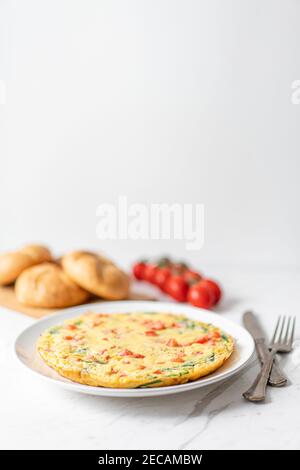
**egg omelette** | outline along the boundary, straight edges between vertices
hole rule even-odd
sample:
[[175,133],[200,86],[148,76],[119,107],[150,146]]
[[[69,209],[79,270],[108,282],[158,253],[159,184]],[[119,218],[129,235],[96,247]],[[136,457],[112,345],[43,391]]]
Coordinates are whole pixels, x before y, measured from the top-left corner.
[[175,385],[195,380],[216,370],[225,362],[232,353],[234,346],[233,338],[213,325],[169,313],[146,312],[118,314],[108,314],[88,312],[78,317],[67,320],[60,325],[49,328],[39,338],[37,348],[42,359],[62,376],[76,382],[93,386],[120,388],[155,387]]

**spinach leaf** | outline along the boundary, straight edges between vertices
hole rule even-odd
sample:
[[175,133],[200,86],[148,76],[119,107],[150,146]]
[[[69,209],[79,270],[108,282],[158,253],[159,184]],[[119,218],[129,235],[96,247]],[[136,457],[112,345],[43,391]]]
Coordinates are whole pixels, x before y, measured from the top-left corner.
[[139,388],[146,388],[155,384],[162,383],[162,381],[160,380],[153,380],[153,381],[146,383],[138,387]]

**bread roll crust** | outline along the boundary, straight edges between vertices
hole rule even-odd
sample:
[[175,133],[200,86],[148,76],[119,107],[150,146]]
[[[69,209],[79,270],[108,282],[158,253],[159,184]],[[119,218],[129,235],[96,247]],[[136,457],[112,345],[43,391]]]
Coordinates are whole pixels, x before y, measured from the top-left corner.
[[29,306],[47,308],[63,308],[83,303],[87,301],[91,295],[72,281],[59,265],[52,263],[43,263],[36,266],[31,267],[25,270],[17,279],[15,286],[16,299],[21,303]]
[[37,245],[27,245],[22,248],[18,250],[6,253],[0,254],[0,285],[7,285],[12,284],[23,271],[28,268],[37,264],[50,261],[52,260],[52,256],[49,250],[45,246]]
[[62,257],[62,266],[65,271],[71,278],[76,283],[86,290],[104,299],[111,300],[118,300],[128,298],[129,292],[129,277],[111,261],[103,256],[95,253],[84,251],[74,251]]

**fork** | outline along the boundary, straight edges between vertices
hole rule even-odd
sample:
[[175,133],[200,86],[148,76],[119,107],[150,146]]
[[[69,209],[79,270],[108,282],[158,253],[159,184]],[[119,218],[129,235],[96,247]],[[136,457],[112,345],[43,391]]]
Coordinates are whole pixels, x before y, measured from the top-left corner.
[[266,390],[267,384],[272,367],[275,356],[277,352],[284,353],[289,353],[292,349],[295,327],[295,317],[279,317],[275,329],[270,345],[270,350],[266,360],[260,372],[256,378],[253,384],[242,396],[249,401],[255,402],[264,401],[266,394]]

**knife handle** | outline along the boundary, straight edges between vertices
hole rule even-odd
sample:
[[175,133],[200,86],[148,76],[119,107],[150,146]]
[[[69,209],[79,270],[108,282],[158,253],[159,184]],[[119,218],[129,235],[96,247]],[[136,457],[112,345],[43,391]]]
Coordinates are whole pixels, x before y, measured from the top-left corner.
[[[287,380],[287,378],[281,369],[275,356],[273,363],[271,371],[268,382],[271,386],[282,386],[286,384]],[[268,350],[264,342],[257,341],[256,346],[259,358],[262,366],[264,362],[268,352]]]
[[260,371],[251,387],[247,391],[243,393],[245,399],[251,402],[257,402],[264,401],[266,396],[266,391],[268,380],[271,370],[273,362],[276,352],[275,348],[269,355],[269,356],[264,363]]

